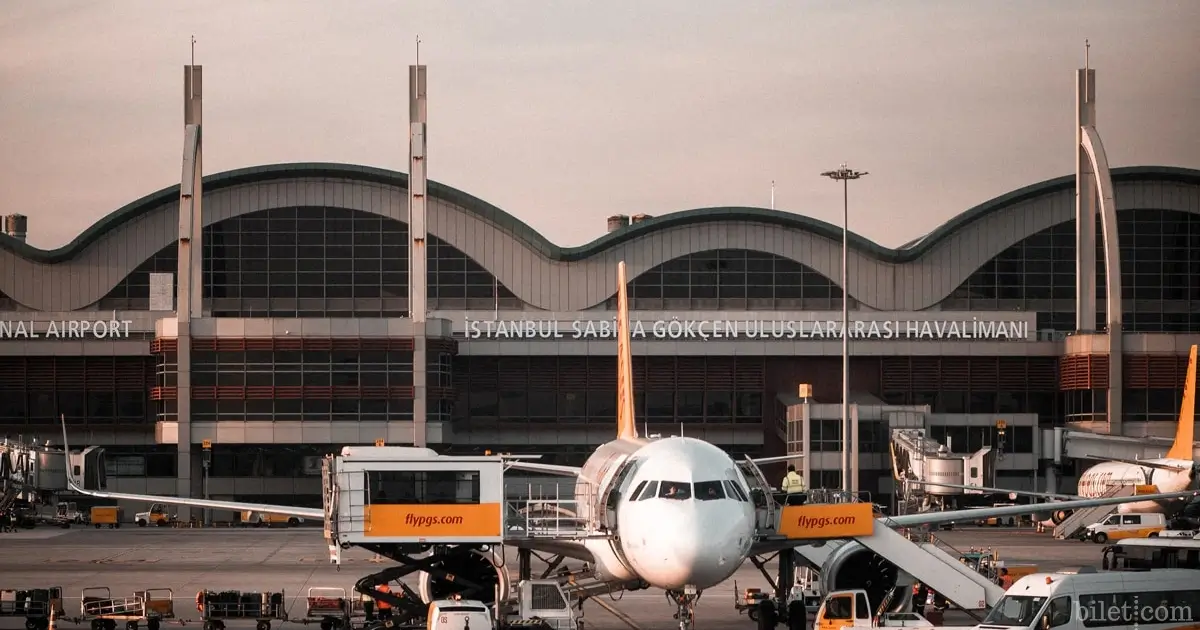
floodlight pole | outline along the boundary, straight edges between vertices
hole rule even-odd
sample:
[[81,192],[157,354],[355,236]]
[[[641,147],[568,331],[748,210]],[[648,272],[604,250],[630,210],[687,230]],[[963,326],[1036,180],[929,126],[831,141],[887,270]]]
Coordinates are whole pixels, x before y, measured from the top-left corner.
[[842,347],[842,468],[842,490],[848,493],[852,490],[851,481],[851,441],[853,433],[850,424],[849,401],[849,332],[848,303],[849,299],[848,284],[848,182],[869,174],[850,169],[843,163],[838,170],[823,172],[821,175],[843,183],[843,227],[841,276],[842,298],[842,320],[841,325]]

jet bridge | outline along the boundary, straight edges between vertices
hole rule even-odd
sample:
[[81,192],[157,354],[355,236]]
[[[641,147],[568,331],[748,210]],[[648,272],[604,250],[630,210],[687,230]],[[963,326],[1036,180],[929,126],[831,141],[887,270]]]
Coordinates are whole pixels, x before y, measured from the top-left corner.
[[991,447],[985,447],[970,455],[954,454],[950,442],[944,445],[929,437],[925,429],[893,429],[890,448],[894,477],[901,493],[899,504],[908,512],[952,508],[965,495],[983,495],[980,491],[935,485],[939,482],[954,485],[994,486],[996,456]]

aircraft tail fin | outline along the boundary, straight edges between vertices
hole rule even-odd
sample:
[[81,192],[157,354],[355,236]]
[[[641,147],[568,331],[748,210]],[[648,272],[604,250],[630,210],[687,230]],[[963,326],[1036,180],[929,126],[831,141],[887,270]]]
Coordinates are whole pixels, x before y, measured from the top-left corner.
[[1193,345],[1190,350],[1189,361],[1177,430],[1174,441],[1167,457],[1171,459],[1192,460],[1194,456],[1194,414],[1196,398],[1197,345]]
[[617,312],[617,384],[618,404],[617,409],[618,439],[638,439],[636,423],[632,371],[631,332],[630,327],[627,288],[626,265],[623,261],[618,264]]

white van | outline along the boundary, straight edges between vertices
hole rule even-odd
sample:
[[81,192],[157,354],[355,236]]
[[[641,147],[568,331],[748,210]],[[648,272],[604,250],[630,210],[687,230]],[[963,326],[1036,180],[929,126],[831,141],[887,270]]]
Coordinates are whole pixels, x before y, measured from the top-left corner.
[[1163,513],[1143,513],[1141,514],[1114,514],[1102,521],[1088,526],[1084,529],[1083,538],[1101,544],[1111,541],[1121,540],[1131,538],[1146,538],[1156,534],[1166,529],[1166,519]]
[[977,629],[1005,630],[1053,628],[1057,630],[1082,630],[1100,627],[1168,630],[1200,624],[1200,570],[1184,569],[1167,569],[1131,572],[1123,571],[1097,572],[1093,567],[1084,567],[1073,572],[1069,570],[1053,573],[1037,573],[1022,578],[1010,588]]

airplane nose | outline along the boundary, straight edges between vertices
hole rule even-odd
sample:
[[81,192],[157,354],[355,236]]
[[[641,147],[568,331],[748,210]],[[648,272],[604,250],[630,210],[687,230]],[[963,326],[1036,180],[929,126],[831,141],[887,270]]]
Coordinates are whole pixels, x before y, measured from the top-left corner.
[[658,588],[677,589],[690,585],[705,589],[720,583],[733,574],[744,559],[742,550],[752,532],[742,531],[741,512],[726,505],[705,506],[699,509],[692,503],[672,507],[676,514],[664,515],[662,519],[637,520],[623,536],[628,558],[641,577]]

